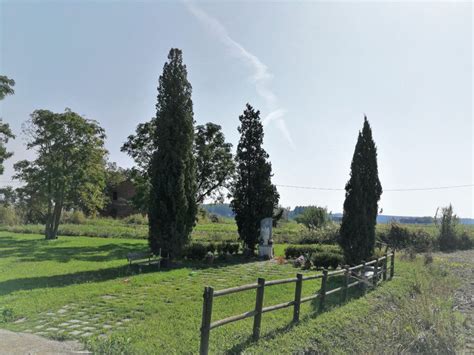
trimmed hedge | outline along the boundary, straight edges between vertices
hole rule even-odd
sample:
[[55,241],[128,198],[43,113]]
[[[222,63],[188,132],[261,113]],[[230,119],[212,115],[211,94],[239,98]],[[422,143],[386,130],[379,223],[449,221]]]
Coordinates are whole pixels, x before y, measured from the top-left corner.
[[335,269],[340,265],[342,265],[343,261],[343,256],[340,254],[325,251],[323,252],[315,253],[311,255],[311,261],[315,267],[320,268],[331,268]]
[[216,250],[219,255],[233,254],[237,254],[239,250],[239,243],[223,242],[219,244],[210,243],[206,244],[202,243],[192,243],[188,245],[184,248],[182,256],[188,259],[193,260],[201,260],[205,258],[208,253],[215,254]]
[[317,253],[321,253],[325,252],[327,253],[338,254],[342,256],[342,251],[338,245],[315,244],[309,245],[292,245],[288,246],[285,250],[285,259],[292,259],[297,258],[302,255],[311,255]]

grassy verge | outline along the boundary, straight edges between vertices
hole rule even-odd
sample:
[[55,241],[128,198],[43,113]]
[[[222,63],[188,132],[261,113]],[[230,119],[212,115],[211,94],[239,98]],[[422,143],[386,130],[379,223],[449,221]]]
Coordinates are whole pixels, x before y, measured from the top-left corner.
[[[89,348],[97,352],[114,353],[125,352],[141,354],[154,353],[188,353],[198,351],[203,286],[211,285],[218,289],[254,282],[258,276],[268,280],[291,277],[300,271],[287,264],[236,260],[232,263],[209,265],[186,263],[169,270],[144,269],[141,273],[127,267],[125,257],[127,252],[147,247],[145,240],[89,238],[81,237],[44,241],[41,235],[0,232],[0,327],[18,331],[37,333],[50,338],[78,339],[88,344]],[[414,262],[397,260],[396,277],[360,299],[360,291],[353,289],[348,304],[340,305],[338,293],[328,297],[328,311],[317,314],[318,303],[306,304],[301,309],[302,321],[297,325],[291,325],[292,310],[288,309],[264,314],[262,322],[262,339],[255,344],[251,340],[252,318],[212,330],[210,346],[211,352],[287,353],[299,350],[313,350],[319,352],[378,352],[393,344],[393,351],[450,351],[460,340],[456,334],[459,319],[450,310],[450,297],[454,285],[448,273],[435,266],[425,267],[420,259]],[[213,320],[251,310],[255,301],[255,291],[250,291],[217,299],[214,305]],[[291,300],[294,295],[294,285],[286,284],[265,289],[265,306]],[[319,281],[304,282],[303,298],[319,290]],[[276,245],[277,254],[281,254],[284,245]],[[330,287],[337,287],[341,280],[335,279]]]

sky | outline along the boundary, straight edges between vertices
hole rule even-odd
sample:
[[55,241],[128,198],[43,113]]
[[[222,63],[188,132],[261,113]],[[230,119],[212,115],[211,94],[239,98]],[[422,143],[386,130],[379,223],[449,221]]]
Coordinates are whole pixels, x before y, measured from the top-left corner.
[[364,2],[360,1],[308,2],[251,2],[53,1],[0,1],[0,73],[16,80],[15,93],[0,103],[0,117],[10,124],[18,138],[7,145],[14,155],[7,163],[0,185],[19,184],[11,181],[14,161],[34,157],[25,147],[22,125],[36,108],[60,112],[68,108],[88,118],[97,120],[106,130],[109,159],[124,167],[133,167],[133,161],[119,148],[138,124],[154,117],[158,82],[170,48],[181,48],[193,91],[194,114],[197,125],[212,121],[221,125],[228,141],[237,147],[239,118],[247,102],[260,110],[265,132],[264,146],[271,158],[274,184],[335,189],[321,190],[278,186],[282,206],[311,205],[325,206],[334,213],[342,212],[345,184],[349,178],[350,165],[358,133],[362,127],[364,114],[368,117],[378,149],[379,176],[384,190],[379,205],[387,215],[433,216],[437,207],[452,203],[456,213],[463,217],[474,217],[474,187],[417,191],[389,191],[394,190],[474,184],[472,25],[473,8],[471,2]]

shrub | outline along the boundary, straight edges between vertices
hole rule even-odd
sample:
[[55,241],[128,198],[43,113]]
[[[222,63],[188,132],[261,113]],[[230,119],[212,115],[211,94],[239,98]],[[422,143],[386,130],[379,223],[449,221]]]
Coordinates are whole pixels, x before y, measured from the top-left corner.
[[228,254],[226,253],[233,254],[237,254],[239,250],[239,243],[233,243],[226,241],[224,241],[219,244],[218,244],[216,249],[218,254]]
[[339,237],[339,227],[335,224],[330,224],[325,227],[315,230],[308,230],[301,233],[298,241],[300,245],[301,244],[314,244],[318,243],[329,244],[334,244],[338,243]]
[[456,249],[456,234],[455,227],[457,223],[457,217],[454,213],[451,204],[447,207],[443,208],[442,207],[439,239],[438,239],[440,250],[447,251]]
[[209,219],[211,222],[212,223],[219,223],[220,221],[220,219],[218,215],[212,213],[212,214],[209,215]]
[[207,246],[207,251],[213,254],[214,254],[216,250],[216,246],[215,244],[211,242],[211,244],[210,242]]
[[16,212],[14,208],[10,207],[2,206],[0,206],[0,224],[9,225],[16,225],[20,223],[20,219]]
[[316,252],[320,250],[318,245],[289,245],[285,250],[285,258],[288,259],[294,259],[299,257],[303,255],[309,255]]
[[411,232],[408,228],[400,226],[398,223],[394,222],[390,226],[389,231],[387,235],[383,234],[380,236],[382,240],[388,244],[392,247],[399,250],[406,248],[412,248],[416,252],[425,252],[429,250],[433,249],[435,242],[434,238],[427,232],[425,230],[419,229],[413,232]]
[[467,231],[463,231],[461,235],[458,238],[458,243],[457,241],[458,248],[462,250],[466,250],[474,248],[474,238],[470,237]]
[[186,246],[185,247],[183,251],[183,256],[191,260],[203,260],[207,253],[208,253],[206,245],[199,243],[193,243]]
[[70,216],[69,223],[74,224],[85,224],[87,221],[87,219],[83,212],[77,210],[73,212],[72,213]]
[[326,252],[331,253],[338,254],[342,255],[342,251],[338,245],[313,244],[315,245],[289,245],[285,250],[285,259],[292,259],[297,258],[302,255],[311,255],[315,253]]
[[124,218],[123,221],[127,224],[148,225],[148,218],[145,216],[141,214],[134,214]]
[[340,265],[343,263],[343,256],[340,254],[335,253],[326,251],[322,251],[324,252],[319,252],[312,254],[311,259],[312,262],[315,267],[322,268],[331,268],[335,269]]

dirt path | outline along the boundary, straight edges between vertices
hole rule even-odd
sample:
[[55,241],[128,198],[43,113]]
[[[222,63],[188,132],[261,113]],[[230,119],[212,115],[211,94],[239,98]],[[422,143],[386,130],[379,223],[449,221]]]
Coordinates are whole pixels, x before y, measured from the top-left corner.
[[0,355],[22,355],[26,354],[30,355],[71,354],[86,354],[89,352],[84,352],[81,344],[75,341],[63,341],[65,342],[50,340],[36,335],[25,333],[17,333],[0,329]]
[[470,354],[474,354],[474,250],[469,250],[467,251],[461,251],[450,253],[436,253],[435,256],[448,262],[450,268],[455,270],[456,275],[460,277],[463,281],[459,288],[455,293],[454,297],[455,301],[455,309],[461,312],[466,318],[464,325],[465,327],[465,338],[466,342],[464,351],[460,353]]

